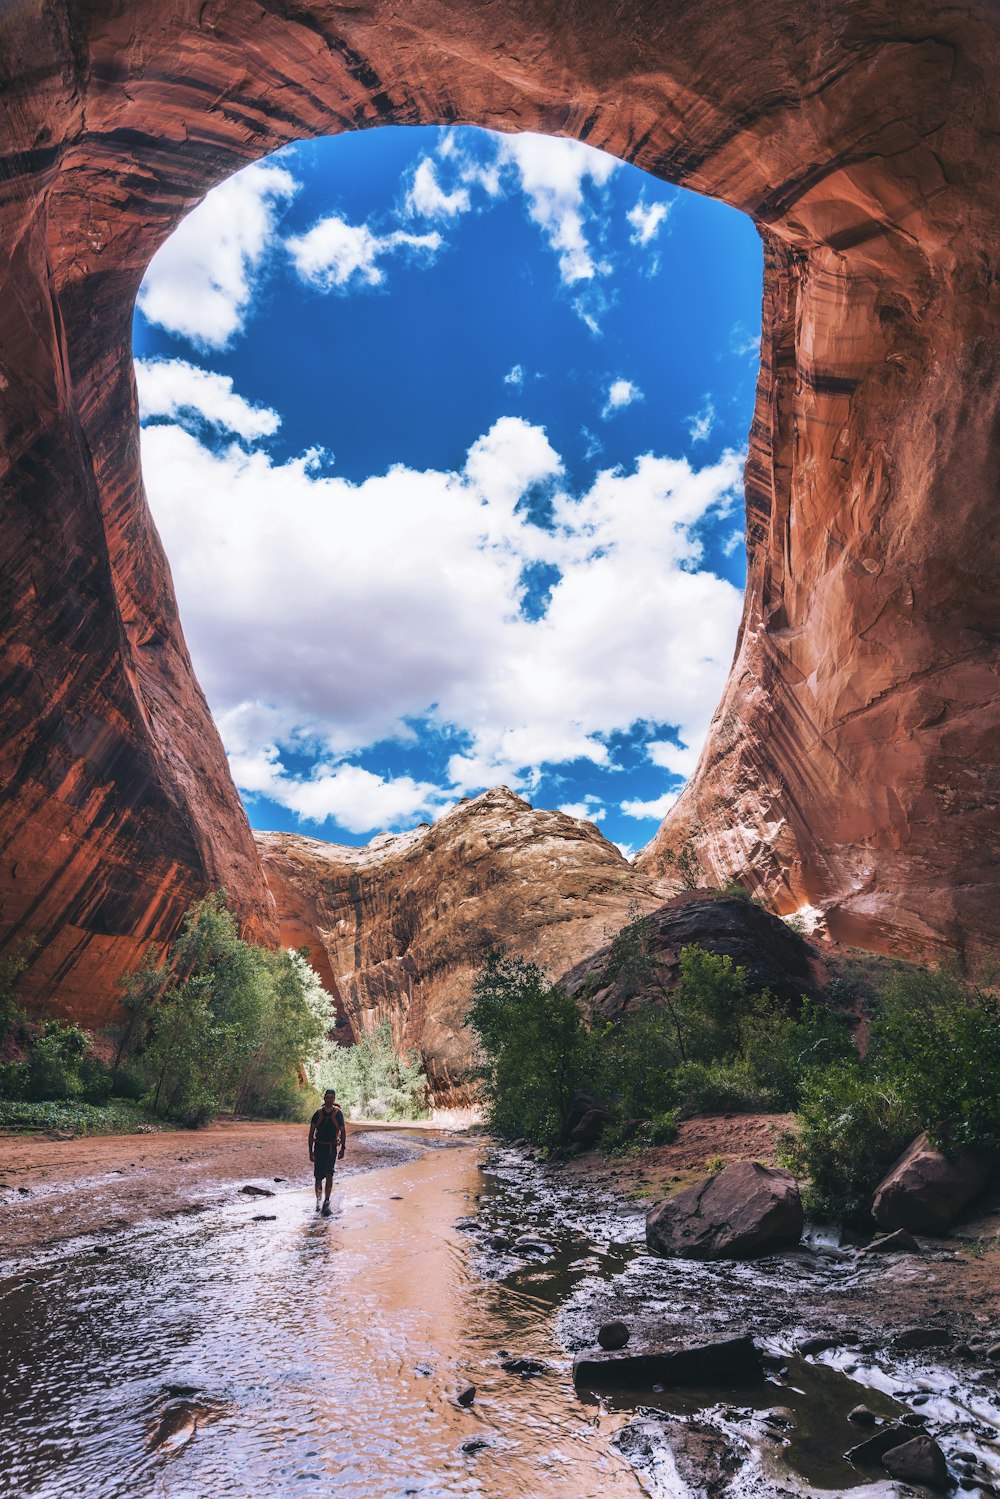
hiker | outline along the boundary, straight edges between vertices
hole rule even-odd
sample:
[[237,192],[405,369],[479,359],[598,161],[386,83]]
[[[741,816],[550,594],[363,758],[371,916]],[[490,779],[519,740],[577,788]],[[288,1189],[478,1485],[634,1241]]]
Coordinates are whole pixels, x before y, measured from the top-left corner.
[[336,1102],[336,1090],[328,1089],[324,1094],[322,1109],[316,1111],[312,1117],[309,1130],[309,1159],[314,1165],[314,1173],[317,1211],[326,1216],[330,1215],[330,1199],[339,1143],[339,1158],[343,1160],[346,1144],[346,1128],[343,1114]]

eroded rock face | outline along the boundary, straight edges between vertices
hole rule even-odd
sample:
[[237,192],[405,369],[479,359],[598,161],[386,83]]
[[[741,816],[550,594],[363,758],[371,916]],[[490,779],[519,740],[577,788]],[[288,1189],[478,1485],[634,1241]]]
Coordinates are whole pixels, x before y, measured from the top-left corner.
[[748,1258],[796,1245],[801,1237],[804,1216],[797,1184],[790,1172],[742,1160],[659,1203],[647,1213],[646,1237],[649,1248],[660,1255],[695,1260]]
[[359,850],[292,834],[258,833],[256,837],[277,907],[282,940],[292,946],[307,942],[355,1037],[388,1020],[397,1044],[421,1049],[439,1105],[465,1102],[464,1079],[471,1062],[471,1037],[463,1026],[472,983],[486,946],[495,942],[538,963],[554,976],[624,923],[632,906],[648,911],[658,903],[653,888],[590,823],[538,809],[503,787],[462,803],[438,822],[400,835],[383,835]]
[[130,350],[131,307],[145,264],[185,211],[228,173],[291,140],[384,123],[468,123],[573,135],[753,215],[766,240],[762,364],[747,472],[748,591],[734,668],[697,774],[644,861],[648,874],[664,874],[663,850],[691,838],[706,872],[743,875],[787,910],[810,903],[843,941],[910,953],[989,952],[1000,936],[1000,789],[997,676],[998,262],[1000,26],[994,5],[825,0],[748,7],[740,0],[549,3],[361,0],[355,5],[96,0],[84,7],[23,0],[0,18],[0,225],[7,254],[0,311],[3,594],[0,603],[0,921],[5,945],[28,933],[41,939],[26,992],[93,1021],[145,941],[169,938],[187,902],[215,883],[226,885],[251,933],[274,937],[270,900],[178,624],[169,574],[142,492]]

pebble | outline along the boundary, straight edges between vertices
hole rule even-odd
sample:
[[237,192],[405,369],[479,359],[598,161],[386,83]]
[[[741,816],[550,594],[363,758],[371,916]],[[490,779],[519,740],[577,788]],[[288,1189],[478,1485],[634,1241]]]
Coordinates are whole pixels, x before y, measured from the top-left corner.
[[473,1403],[476,1397],[477,1389],[474,1384],[470,1384],[459,1392],[456,1398],[459,1405],[466,1408],[470,1407]]

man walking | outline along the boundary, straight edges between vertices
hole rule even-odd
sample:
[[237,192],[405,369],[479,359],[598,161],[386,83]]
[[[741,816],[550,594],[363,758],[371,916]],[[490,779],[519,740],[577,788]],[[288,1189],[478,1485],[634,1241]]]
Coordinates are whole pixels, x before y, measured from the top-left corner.
[[316,1111],[312,1117],[309,1130],[309,1157],[314,1166],[316,1201],[316,1210],[326,1216],[330,1215],[330,1203],[336,1159],[343,1159],[346,1145],[346,1128],[343,1114],[336,1102],[335,1090],[329,1089],[324,1094],[322,1109]]

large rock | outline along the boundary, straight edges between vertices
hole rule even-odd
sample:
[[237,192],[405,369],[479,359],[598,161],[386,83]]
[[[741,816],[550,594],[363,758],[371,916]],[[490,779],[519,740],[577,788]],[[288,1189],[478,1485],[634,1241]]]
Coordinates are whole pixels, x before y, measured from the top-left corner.
[[[503,786],[462,803],[435,823],[396,836],[382,835],[363,848],[343,847],[292,834],[259,832],[256,837],[278,913],[282,939],[293,946],[305,942],[338,1003],[344,1038],[357,1038],[387,1019],[397,1045],[418,1047],[424,1057],[438,1105],[464,1103],[464,1079],[472,1063],[472,1037],[464,1022],[473,979],[487,945],[498,942],[555,974],[601,942],[608,927],[620,926],[632,905],[647,910],[659,903],[651,885],[591,823],[536,808]],[[570,1126],[601,1107],[601,1101],[589,1095],[578,1097]],[[591,1118],[583,1143],[595,1139],[606,1116]]]
[[672,987],[680,978],[680,955],[686,946],[697,944],[709,952],[728,957],[746,970],[752,990],[771,989],[778,997],[794,1004],[804,994],[817,992],[816,958],[812,946],[784,922],[745,897],[704,891],[680,893],[646,915],[648,953],[656,962],[656,983],[626,978],[606,981],[605,974],[612,952],[607,942],[564,974],[560,981],[573,995],[584,995],[608,1017],[615,1017],[652,1001],[662,1000],[661,986]]
[[191,898],[223,882],[249,931],[274,939],[272,910],[218,740],[184,645],[168,569],[143,494],[130,346],[134,297],[147,262],[187,210],[227,174],[293,140],[383,124],[469,123],[567,135],[737,207],[761,226],[765,255],[761,365],[746,477],[749,581],[732,673],[696,773],[643,863],[647,874],[669,875],[665,854],[689,838],[711,876],[743,875],[787,910],[809,904],[842,939],[904,952],[989,954],[1000,940],[1000,695],[996,694],[999,530],[994,522],[1000,383],[1000,158],[1000,24],[995,7],[928,0],[793,0],[764,14],[740,0],[552,4],[366,0],[353,4],[154,0],[65,6],[22,0],[0,18],[0,229],[3,237],[0,596],[0,942],[39,937],[25,993],[93,1021],[113,1006],[114,980],[147,943],[167,940]]
[[646,1218],[646,1238],[649,1248],[660,1255],[698,1260],[746,1258],[793,1246],[800,1240],[804,1219],[799,1192],[793,1176],[787,1171],[765,1167],[759,1163],[741,1161],[652,1207]]
[[941,1234],[985,1186],[991,1173],[995,1157],[983,1153],[959,1152],[947,1155],[932,1146],[924,1133],[905,1151],[877,1188],[873,1202],[873,1214],[878,1225],[885,1230],[905,1229],[912,1233]]
[[732,1337],[719,1337],[703,1342],[684,1344],[677,1340],[667,1347],[626,1354],[612,1352],[580,1355],[574,1360],[573,1379],[577,1388],[600,1389],[634,1389],[656,1383],[668,1386],[722,1382],[729,1384],[762,1377],[761,1354],[750,1336],[745,1334]]

